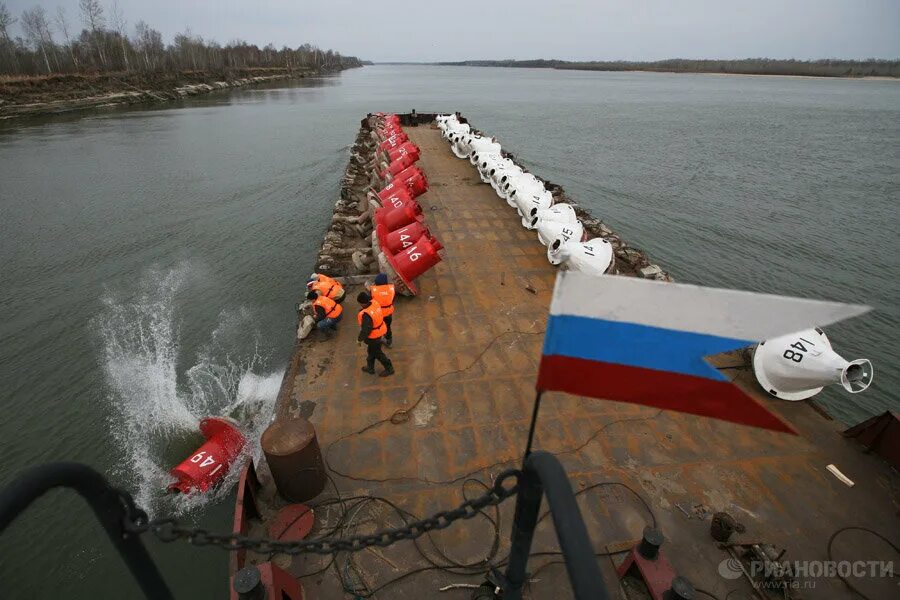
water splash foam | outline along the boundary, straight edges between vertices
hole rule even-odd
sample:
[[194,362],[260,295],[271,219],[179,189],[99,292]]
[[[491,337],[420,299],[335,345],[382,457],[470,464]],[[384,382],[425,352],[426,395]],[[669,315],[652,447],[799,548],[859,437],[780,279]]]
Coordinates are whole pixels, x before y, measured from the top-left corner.
[[238,479],[240,468],[232,467],[222,485],[205,494],[165,495],[165,488],[171,480],[168,470],[188,455],[202,440],[198,432],[199,421],[206,416],[223,415],[236,418],[249,442],[244,458],[260,459],[259,437],[271,419],[282,373],[266,373],[267,359],[260,353],[258,339],[248,344],[247,330],[252,328],[250,311],[242,309],[221,312],[207,344],[198,351],[195,364],[184,371],[180,383],[178,374],[179,334],[177,326],[178,298],[191,277],[191,265],[186,263],[166,271],[151,268],[141,279],[137,294],[126,300],[109,292],[103,299],[104,308],[98,322],[111,407],[110,430],[123,455],[121,466],[115,475],[130,482],[136,501],[150,513],[188,514],[227,495]]

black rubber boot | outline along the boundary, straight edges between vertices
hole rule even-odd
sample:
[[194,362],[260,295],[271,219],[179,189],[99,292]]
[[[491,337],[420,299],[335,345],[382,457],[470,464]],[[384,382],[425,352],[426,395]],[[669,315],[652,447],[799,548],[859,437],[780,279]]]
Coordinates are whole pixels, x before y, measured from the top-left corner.
[[381,372],[379,374],[380,377],[387,377],[392,375],[395,373],[394,369],[392,365],[391,365],[387,367]]
[[363,372],[374,375],[375,371],[374,367],[363,366],[361,369]]

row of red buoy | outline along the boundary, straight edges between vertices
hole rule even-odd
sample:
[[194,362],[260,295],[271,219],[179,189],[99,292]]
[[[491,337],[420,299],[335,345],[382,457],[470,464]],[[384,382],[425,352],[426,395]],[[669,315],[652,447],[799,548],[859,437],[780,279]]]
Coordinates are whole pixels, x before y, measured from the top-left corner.
[[397,276],[414,295],[417,291],[413,283],[415,279],[441,261],[439,252],[443,247],[423,223],[425,218],[417,197],[428,190],[428,182],[424,172],[415,164],[420,158],[419,148],[411,142],[401,127],[399,117],[393,114],[379,115],[383,120],[374,130],[380,141],[378,149],[386,153],[390,163],[380,173],[380,178],[391,180],[376,194],[381,207],[374,212],[375,234],[384,257]]
[[[413,294],[417,291],[412,281],[442,260],[438,253],[443,247],[423,223],[424,217],[422,209],[416,198],[428,190],[428,182],[424,173],[415,163],[420,159],[420,150],[403,131],[396,115],[383,115],[383,122],[375,131],[380,141],[378,148],[390,162],[379,174],[381,180],[391,180],[377,195],[381,207],[375,211],[375,231],[384,257],[397,276]],[[233,419],[217,417],[202,419],[199,428],[206,441],[187,458],[169,472],[176,479],[168,487],[169,491],[185,493],[206,492],[223,479],[246,445],[246,439]]]

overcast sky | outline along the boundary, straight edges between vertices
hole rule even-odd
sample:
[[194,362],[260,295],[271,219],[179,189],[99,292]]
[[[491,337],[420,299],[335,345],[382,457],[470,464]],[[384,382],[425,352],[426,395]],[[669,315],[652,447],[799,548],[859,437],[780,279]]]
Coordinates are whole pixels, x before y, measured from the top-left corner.
[[[821,58],[900,58],[900,0],[453,0],[441,2],[393,0],[383,2],[332,0],[118,0],[131,29],[141,19],[162,32],[166,42],[188,27],[196,34],[224,43],[239,38],[252,43],[295,46],[308,42],[374,61],[447,61],[471,59],[548,58],[575,60],[652,60],[668,58],[728,58],[761,57],[810,59]],[[14,16],[39,3],[53,15],[58,5],[64,6],[71,22],[78,22],[78,0],[4,0]],[[108,8],[113,0],[100,0]]]

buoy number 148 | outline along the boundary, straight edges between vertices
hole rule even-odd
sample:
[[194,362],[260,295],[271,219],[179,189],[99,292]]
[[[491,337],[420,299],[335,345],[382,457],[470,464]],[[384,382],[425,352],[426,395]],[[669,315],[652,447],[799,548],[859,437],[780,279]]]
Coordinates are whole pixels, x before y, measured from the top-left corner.
[[[783,357],[798,363],[800,363],[805,355],[805,353],[810,351],[815,344],[801,337],[795,342],[791,344],[783,353]],[[809,350],[804,343],[809,345]]]

